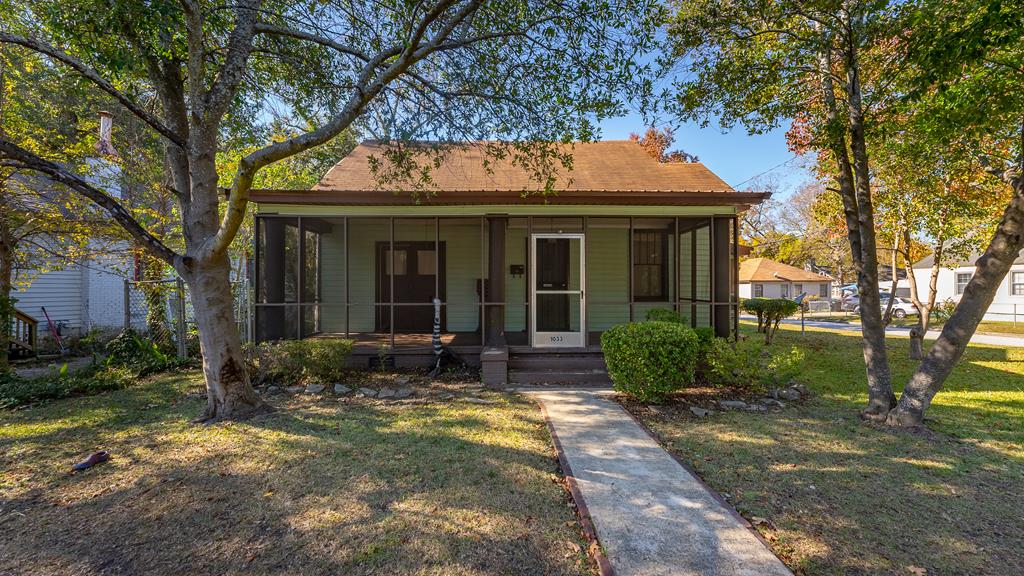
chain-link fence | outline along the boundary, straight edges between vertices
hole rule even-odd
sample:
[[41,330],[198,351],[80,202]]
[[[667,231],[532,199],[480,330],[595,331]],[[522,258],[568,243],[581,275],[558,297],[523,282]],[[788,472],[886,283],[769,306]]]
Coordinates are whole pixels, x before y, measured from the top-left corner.
[[[199,346],[194,313],[188,287],[180,278],[136,281],[124,280],[124,328],[134,330],[151,341],[166,353],[176,353],[180,358],[199,357]],[[233,296],[235,318],[242,342],[251,342],[252,326],[251,302],[248,283],[244,281],[235,281],[231,284]]]

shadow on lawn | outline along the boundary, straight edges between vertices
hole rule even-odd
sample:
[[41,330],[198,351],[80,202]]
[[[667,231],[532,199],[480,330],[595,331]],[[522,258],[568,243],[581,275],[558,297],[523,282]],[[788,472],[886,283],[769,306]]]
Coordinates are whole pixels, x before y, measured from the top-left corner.
[[[587,572],[566,541],[581,543],[561,488],[550,481],[558,469],[532,404],[521,410],[429,404],[410,406],[344,406],[332,401],[292,407],[250,422],[198,428],[183,423],[202,404],[197,399],[146,415],[128,425],[121,409],[65,431],[51,431],[20,438],[36,455],[48,445],[64,442],[77,451],[102,440],[115,454],[112,463],[72,478],[29,471],[26,482],[38,486],[0,503],[0,573],[62,574],[72,572],[108,574],[169,574],[280,573],[331,574],[480,573],[559,574]],[[127,413],[152,396],[142,389],[121,392],[119,402]]]

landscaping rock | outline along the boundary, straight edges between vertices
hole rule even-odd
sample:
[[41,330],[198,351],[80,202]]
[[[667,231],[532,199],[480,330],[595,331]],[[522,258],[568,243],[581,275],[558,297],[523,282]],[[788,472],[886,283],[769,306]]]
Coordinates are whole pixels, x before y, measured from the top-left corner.
[[409,376],[401,375],[402,376],[398,376],[395,380],[395,383],[399,386],[405,386],[410,382],[410,378]]
[[285,391],[291,394],[297,394],[302,392],[306,389],[300,385],[290,386],[285,388]]
[[454,394],[450,393],[442,393],[437,396],[438,399],[444,401],[449,401],[455,398]]
[[305,389],[305,393],[310,394],[318,394],[322,392],[326,389],[326,386],[321,384],[308,384]]
[[269,395],[271,395],[276,394],[281,392],[281,388],[277,386],[271,385],[272,386],[267,386],[264,390],[264,394]]
[[780,400],[795,401],[801,399],[801,393],[797,390],[793,388],[784,388],[775,390],[773,395],[776,399]]
[[789,387],[794,390],[798,391],[802,396],[809,396],[809,391],[806,385],[801,383],[791,383]]
[[364,387],[359,388],[359,392],[368,397],[376,397],[377,393],[377,391],[376,390]]
[[721,407],[728,409],[743,409],[747,408],[748,404],[744,401],[732,400],[723,400],[718,402]]
[[342,394],[340,395],[351,393],[352,389],[339,383],[334,385],[333,389],[336,394]]
[[695,416],[703,418],[711,414],[711,411],[707,409],[695,406],[690,406],[690,410]]
[[497,404],[497,400],[493,400],[475,397],[468,397],[463,400],[470,403],[484,405],[490,405]]
[[764,412],[768,410],[766,406],[759,404],[749,404],[743,409],[750,412]]
[[377,397],[380,399],[385,399],[394,398],[396,394],[395,390],[391,388],[386,387],[379,390]]
[[784,408],[785,404],[777,399],[771,398],[764,398],[760,400],[761,404],[770,408]]
[[408,398],[412,396],[414,392],[411,388],[399,388],[395,393],[395,399],[403,399]]

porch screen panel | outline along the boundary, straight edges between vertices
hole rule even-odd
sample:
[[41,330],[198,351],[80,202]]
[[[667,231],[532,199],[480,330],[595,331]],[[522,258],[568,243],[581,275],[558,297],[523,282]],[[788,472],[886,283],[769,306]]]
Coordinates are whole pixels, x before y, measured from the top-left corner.
[[298,310],[300,261],[300,236],[297,218],[262,217],[257,219],[256,233],[257,237],[256,339],[260,341],[275,340],[299,337],[300,331]]
[[474,217],[462,218],[439,218],[439,240],[445,244],[444,294],[443,303],[445,317],[444,338],[453,345],[480,345],[482,341],[481,326],[483,283],[486,273],[487,228],[484,219]]
[[343,335],[348,331],[346,303],[346,258],[347,250],[344,218],[331,218],[323,220],[326,226],[320,238],[320,326],[323,333],[329,335]]
[[705,217],[680,217],[679,221],[679,236],[677,244],[679,257],[678,278],[678,306],[680,314],[690,320],[693,326],[710,326],[711,316],[711,250],[710,219]]
[[710,225],[703,225],[695,230],[696,238],[696,247],[694,264],[696,273],[696,288],[697,300],[695,320],[697,326],[711,326],[711,301],[712,297],[711,288],[711,244]]
[[528,300],[527,281],[529,261],[527,256],[528,222],[527,218],[510,218],[506,228],[505,251],[506,268],[505,273],[505,330],[507,342],[512,345],[525,345],[528,339],[527,332],[527,322]]
[[[395,218],[395,240],[394,327],[396,348],[430,349],[434,315],[433,299],[436,295],[443,301],[446,289],[447,248],[449,243],[439,238],[436,218]],[[442,331],[446,328],[447,312],[442,305]],[[385,296],[389,294],[390,284],[386,282],[383,287]],[[382,303],[389,298],[381,298]],[[385,253],[389,246],[384,246]]]
[[586,300],[587,304],[587,329],[591,333],[590,344],[598,344],[600,333],[618,324],[627,323],[629,318],[629,218],[589,218],[587,224],[586,266],[587,284]]
[[385,300],[387,294],[381,285],[381,279],[389,283],[387,271],[382,269],[379,261],[381,248],[386,250],[390,243],[390,220],[386,218],[369,218],[349,217],[348,222],[348,311],[349,333],[356,341],[356,347],[376,350],[382,346],[390,346],[390,322],[389,301]]

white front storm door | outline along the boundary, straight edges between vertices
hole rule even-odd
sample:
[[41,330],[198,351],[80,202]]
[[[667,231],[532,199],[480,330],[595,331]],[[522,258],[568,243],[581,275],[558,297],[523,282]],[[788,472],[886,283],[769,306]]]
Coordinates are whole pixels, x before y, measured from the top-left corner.
[[530,298],[531,322],[531,345],[535,347],[582,347],[586,345],[584,283],[584,234],[534,234],[531,239]]

